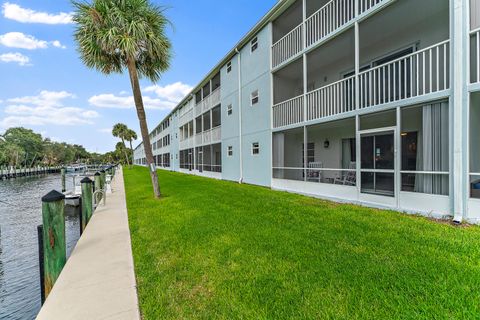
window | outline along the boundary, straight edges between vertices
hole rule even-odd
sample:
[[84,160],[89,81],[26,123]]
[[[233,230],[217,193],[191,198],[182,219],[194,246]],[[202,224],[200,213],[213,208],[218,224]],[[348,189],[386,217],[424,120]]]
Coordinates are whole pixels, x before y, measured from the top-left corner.
[[227,154],[229,157],[233,156],[233,146],[228,146],[227,149]]
[[227,115],[232,115],[233,111],[232,105],[231,104],[227,106]]
[[258,155],[260,153],[260,149],[259,144],[258,142],[254,142],[253,144],[252,142],[252,154],[254,155]]
[[226,69],[227,73],[230,73],[232,70],[232,63],[231,61],[227,63],[227,65]]
[[259,101],[259,94],[258,90],[255,90],[255,91],[251,93],[251,104],[252,106],[258,103]]
[[256,37],[252,39],[251,44],[251,53],[252,53],[256,50],[258,49],[258,38]]

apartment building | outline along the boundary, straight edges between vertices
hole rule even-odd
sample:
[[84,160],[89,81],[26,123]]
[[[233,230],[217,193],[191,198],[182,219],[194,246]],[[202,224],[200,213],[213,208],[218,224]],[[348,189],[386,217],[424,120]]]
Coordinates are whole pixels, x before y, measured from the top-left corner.
[[[480,222],[480,54],[480,0],[280,0],[258,23],[160,124],[151,134],[156,165],[166,169],[251,184],[333,200],[436,216],[453,216],[455,221]],[[134,153],[135,163],[145,165],[143,146],[139,144]]]

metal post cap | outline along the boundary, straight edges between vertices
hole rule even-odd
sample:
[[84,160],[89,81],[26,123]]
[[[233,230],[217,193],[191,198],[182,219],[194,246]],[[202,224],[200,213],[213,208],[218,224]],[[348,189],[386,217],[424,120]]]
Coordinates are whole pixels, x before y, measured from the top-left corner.
[[65,195],[55,190],[53,190],[41,198],[42,202],[54,202],[65,199]]
[[101,175],[100,172],[97,172],[93,175],[96,176],[100,176]]
[[84,178],[80,181],[82,184],[85,183],[92,183],[92,180],[90,178],[86,177]]

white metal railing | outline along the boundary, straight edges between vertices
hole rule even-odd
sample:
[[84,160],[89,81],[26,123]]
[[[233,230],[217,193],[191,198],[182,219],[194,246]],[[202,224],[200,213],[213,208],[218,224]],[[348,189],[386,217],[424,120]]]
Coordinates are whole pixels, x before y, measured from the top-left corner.
[[195,136],[195,144],[197,145],[201,145],[203,140],[203,138],[202,133],[197,133]]
[[359,7],[359,13],[362,14],[378,5],[388,1],[390,0],[360,0],[358,1]]
[[202,143],[205,144],[209,144],[211,141],[212,137],[211,133],[211,129],[210,129],[206,131],[205,130],[202,134],[203,136]]
[[471,46],[472,46],[470,51],[471,53],[470,61],[471,67],[470,83],[476,83],[480,82],[480,28],[473,30],[470,33],[471,40],[470,42]]
[[307,98],[307,120],[312,120],[348,112],[355,110],[355,76],[351,76],[311,92],[307,93],[306,100]]
[[220,87],[218,87],[211,93],[210,98],[210,108],[214,107],[220,103],[221,99],[221,92]]
[[182,126],[193,120],[193,109],[191,109],[186,112],[185,112],[180,116],[179,121],[179,126]]
[[294,124],[299,123],[304,121],[304,94],[280,103],[273,106],[273,126],[276,128],[280,127]]
[[179,145],[180,149],[187,149],[191,147],[193,147],[193,136],[191,136],[179,142]]
[[299,53],[303,50],[303,24],[301,24],[295,28],[275,43],[272,47],[272,67],[275,67],[286,61]]
[[217,142],[221,140],[221,126],[214,127],[216,128],[211,129],[211,142]]
[[359,76],[359,104],[360,108],[366,108],[372,106],[393,102],[409,98],[416,97],[449,89],[449,39],[440,43],[413,53],[382,65],[373,68],[360,73]]
[[355,0],[331,0],[307,19],[305,23],[306,27],[306,45],[308,47],[321,40],[333,32],[351,21],[355,18]]
[[201,101],[195,105],[195,116],[197,116],[217,105],[220,103],[221,99],[221,87],[218,87],[210,94]]
[[202,105],[202,101],[200,101],[200,102],[196,104],[194,108],[195,112],[195,116],[199,116],[198,115],[202,114],[203,109]]

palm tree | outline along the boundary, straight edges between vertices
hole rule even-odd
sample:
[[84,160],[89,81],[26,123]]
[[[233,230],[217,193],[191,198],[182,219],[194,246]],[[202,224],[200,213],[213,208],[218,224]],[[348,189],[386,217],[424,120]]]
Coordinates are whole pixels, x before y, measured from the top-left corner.
[[150,167],[150,173],[155,196],[160,198],[160,189],[155,168],[144,106],[138,77],[145,77],[154,82],[158,81],[162,72],[168,69],[171,58],[171,45],[165,33],[165,29],[169,21],[164,15],[163,9],[152,4],[147,0],[93,0],[93,3],[73,1],[76,10],[73,19],[77,26],[75,32],[75,38],[78,43],[81,58],[87,67],[96,69],[105,74],[122,73],[126,68],[128,71],[141,132],[147,163]]
[[125,155],[127,163],[125,164],[129,165],[129,156],[127,152],[126,147],[125,140],[127,140],[126,137],[127,134],[130,129],[124,124],[120,123],[116,123],[118,124],[115,124],[112,130],[112,135],[115,137],[120,138],[124,146],[123,150],[124,150]]
[[[128,141],[130,146],[131,156],[133,156],[133,150],[132,141],[138,139],[136,132],[134,130],[128,129],[125,135],[125,140],[127,140]],[[133,164],[133,159],[131,159],[131,163]]]

